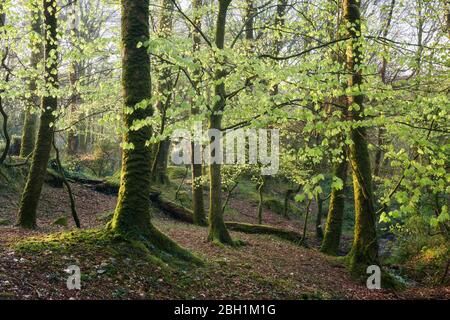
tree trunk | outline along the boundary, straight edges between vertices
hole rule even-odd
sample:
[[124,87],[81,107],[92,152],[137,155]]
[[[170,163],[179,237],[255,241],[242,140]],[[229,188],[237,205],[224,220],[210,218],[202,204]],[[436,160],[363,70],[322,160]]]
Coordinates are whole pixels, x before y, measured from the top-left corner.
[[[149,0],[138,1],[128,0],[121,0],[122,69],[122,88],[124,103],[123,122],[127,130],[123,136],[123,144],[121,177],[117,203],[113,218],[107,225],[110,230],[123,236],[141,241],[155,254],[159,255],[161,259],[166,259],[168,255],[174,257],[199,263],[199,260],[183,249],[153,226],[150,220],[151,148],[146,142],[151,136],[151,126],[144,126],[136,130],[129,130],[134,122],[142,120],[152,116],[154,110],[148,101],[146,107],[142,108],[142,103],[151,99],[150,59],[146,47],[138,47],[138,43],[149,40]],[[141,104],[137,109],[136,104]],[[128,112],[131,108],[134,112]],[[130,149],[128,145],[134,145]],[[167,252],[165,255],[160,252]]]
[[[70,86],[72,90],[72,94],[70,104],[70,115],[76,114],[78,106],[80,103],[80,95],[77,90],[77,84],[79,80],[79,64],[75,61],[71,61],[70,70],[69,76]],[[76,132],[76,128],[72,128],[68,130],[67,145],[67,153],[70,155],[74,155],[78,153],[79,149],[79,137]],[[71,37],[75,37],[75,39],[79,37],[78,25],[77,8],[77,0],[73,0],[72,5],[71,3],[72,9],[71,16],[70,29]],[[76,43],[76,40],[71,43],[75,47]]]
[[156,148],[156,153],[153,164],[152,169],[152,180],[157,183],[164,184],[169,184],[169,178],[167,174],[168,159],[170,144],[170,139],[164,139],[159,141]]
[[339,251],[340,240],[341,234],[344,211],[345,199],[345,188],[347,177],[348,162],[346,158],[343,161],[335,165],[334,170],[334,176],[338,178],[343,182],[342,189],[332,188],[328,211],[327,219],[325,227],[325,231],[321,247],[321,251],[327,254],[333,255],[337,255]]
[[[2,97],[0,94],[0,113],[2,117],[2,128],[3,134],[5,138],[5,146],[4,150],[0,154],[0,166],[4,162],[6,158],[9,153],[11,141],[10,137],[8,133],[8,116],[3,107]],[[3,3],[0,3],[0,27],[4,27],[6,23],[6,15],[3,11]],[[8,50],[1,50],[4,52],[0,52],[0,58],[3,63],[7,60]],[[5,78],[5,82],[9,82],[9,74],[8,72]],[[4,93],[4,89],[0,89],[0,93]],[[3,69],[3,64],[2,67]]]
[[30,61],[32,70],[36,73],[32,75],[29,86],[31,97],[29,101],[30,104],[25,111],[22,135],[22,140],[20,152],[20,157],[25,158],[30,155],[34,148],[36,139],[36,132],[38,120],[38,115],[36,112],[32,112],[31,109],[38,109],[40,104],[40,98],[36,94],[36,77],[38,64],[42,60],[43,56],[42,44],[40,41],[42,34],[42,19],[41,17],[42,11],[38,9],[40,6],[36,1],[32,1],[33,8],[31,11],[31,32],[37,35],[38,41],[32,40],[31,43],[32,48]]
[[254,39],[254,18],[256,11],[254,5],[254,0],[246,0],[245,15],[245,39],[250,42],[250,46],[252,46],[252,43]]
[[260,180],[257,186],[258,196],[259,196],[258,209],[258,224],[260,224],[260,226],[263,222],[263,190],[265,183],[265,181],[264,176],[261,176]]
[[[386,131],[385,126],[380,126],[378,129],[378,137],[377,141],[378,147],[375,156],[374,171],[373,175],[376,177],[379,177],[382,164],[383,153],[382,149],[382,145],[384,141],[384,135]],[[382,37],[387,38],[389,31],[391,23],[396,0],[391,0],[390,8],[388,14],[383,30]],[[382,59],[382,64],[380,72],[381,78],[383,83],[386,84],[388,83],[387,76],[386,71],[387,73],[387,67],[388,61],[384,55]],[[385,47],[385,51],[388,49]]]
[[[202,177],[203,175],[203,165],[201,163],[196,163],[195,153],[201,154],[202,150],[200,145],[196,146],[195,142],[191,142],[191,169],[192,175],[191,179],[192,193],[193,194],[192,205],[194,223],[198,225],[207,225],[204,206]],[[193,0],[194,22],[197,28],[192,28],[193,48],[194,54],[200,50],[201,40],[201,36],[198,31],[201,27],[201,16],[202,0]],[[196,69],[193,74],[194,85],[197,87],[201,80],[201,69]],[[195,115],[198,114],[198,109],[195,105],[194,100],[191,103],[191,115]],[[199,150],[195,149],[199,147]]]
[[[150,162],[151,156],[150,147],[146,145],[146,141],[151,137],[151,129],[148,125],[136,130],[128,130],[123,136],[123,145],[133,144],[132,148],[123,147],[122,160],[121,179],[116,209],[110,225],[113,230],[120,232],[134,234],[146,234],[152,227],[150,220]],[[122,28],[122,81],[124,104],[124,110],[128,108],[134,109],[132,113],[123,111],[124,126],[128,129],[132,126],[134,121],[142,120],[153,115],[153,108],[149,105],[145,108],[135,108],[135,105],[151,98],[150,60],[145,47],[137,48],[138,43],[149,39],[149,0],[142,1],[122,0],[122,16],[121,20]]]
[[[221,199],[221,164],[217,163],[210,163],[209,167],[210,185],[209,223],[209,231],[208,240],[225,244],[234,245],[233,241],[224,223]],[[226,75],[224,70],[216,70],[215,75],[216,83],[214,87],[214,95],[220,98],[215,102],[211,115],[209,117],[209,129],[221,129],[222,113],[226,103],[226,98],[225,85],[223,80]],[[225,35],[225,31],[227,11],[232,0],[219,0],[219,10],[217,20],[216,29],[215,44],[220,51],[224,48]],[[220,140],[216,141],[219,151],[221,142]],[[214,141],[212,137],[209,142],[211,143]],[[210,155],[213,158],[213,149]],[[218,152],[216,148],[215,152]]]
[[318,206],[317,210],[316,223],[316,237],[319,239],[323,239],[322,221],[323,211],[323,202],[326,200],[319,195],[317,195],[316,198],[317,206]]
[[[20,203],[18,225],[25,228],[36,228],[36,211],[45,176],[52,145],[55,117],[54,112],[57,108],[57,98],[53,92],[47,92],[42,100],[40,123],[38,134],[34,150],[30,169],[25,187],[22,194],[22,198]],[[45,35],[45,47],[44,51],[45,59],[45,80],[46,86],[50,91],[58,86],[58,75],[57,71],[58,65],[57,42],[57,35],[56,0],[44,0],[44,25],[47,31]]]
[[[164,133],[166,122],[166,117],[167,109],[170,108],[170,101],[173,95],[174,83],[171,77],[171,69],[167,66],[162,66],[159,70],[161,74],[158,80],[156,91],[161,98],[155,103],[161,115],[160,135]],[[169,139],[165,138],[157,143],[156,152],[152,168],[152,179],[156,182],[163,184],[169,183],[169,179],[167,174],[168,154],[170,143]],[[173,7],[173,0],[161,0],[161,6],[159,22],[157,34],[158,37],[165,39],[171,36],[173,27],[173,21],[172,17]]]
[[[349,255],[349,263],[350,271],[356,275],[361,275],[365,274],[367,266],[379,264],[378,253],[378,246],[376,234],[375,213],[373,202],[372,181],[372,174],[368,149],[366,130],[364,127],[356,127],[351,130],[351,136],[352,144],[349,148],[349,155],[352,172],[354,188],[355,216],[355,225],[353,246]],[[352,88],[356,87],[359,92],[359,88],[362,83],[362,72],[358,64],[362,62],[363,56],[361,50],[361,33],[360,0],[343,0],[344,17],[348,34],[352,39],[348,41],[347,48],[346,67],[351,76],[348,82],[348,87]],[[363,120],[364,116],[363,102],[364,96],[360,93],[356,93],[347,97],[348,106],[353,107],[350,113],[350,119],[355,122]]]

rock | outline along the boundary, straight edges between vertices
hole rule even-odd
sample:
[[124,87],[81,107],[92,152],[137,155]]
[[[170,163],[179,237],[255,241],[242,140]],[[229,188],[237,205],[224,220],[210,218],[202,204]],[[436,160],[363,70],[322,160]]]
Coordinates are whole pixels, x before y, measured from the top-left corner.
[[53,220],[53,225],[56,225],[66,227],[68,226],[68,222],[66,217],[64,216],[62,216],[58,218],[54,221]]

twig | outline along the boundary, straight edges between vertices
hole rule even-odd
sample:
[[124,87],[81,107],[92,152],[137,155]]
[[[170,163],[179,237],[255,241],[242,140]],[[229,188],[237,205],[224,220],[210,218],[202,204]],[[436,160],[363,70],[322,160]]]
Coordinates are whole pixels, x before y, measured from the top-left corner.
[[71,212],[75,223],[77,227],[77,228],[81,228],[80,222],[76,211],[76,207],[75,202],[71,188],[65,176],[63,168],[60,160],[58,147],[57,149],[55,141],[55,136],[53,136],[52,143],[54,149],[56,154],[56,159],[58,166],[59,171],[63,181],[63,183],[66,187],[69,195],[71,207]]

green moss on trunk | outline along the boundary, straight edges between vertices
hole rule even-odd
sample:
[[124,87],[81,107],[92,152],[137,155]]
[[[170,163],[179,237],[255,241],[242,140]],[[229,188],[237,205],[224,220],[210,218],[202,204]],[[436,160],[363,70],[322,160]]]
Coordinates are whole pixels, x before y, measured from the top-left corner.
[[168,160],[170,144],[170,140],[166,139],[159,141],[156,148],[156,153],[154,161],[152,167],[152,180],[157,183],[164,184],[168,184],[170,181],[167,172]]
[[123,136],[124,148],[122,156],[122,165],[118,201],[113,217],[108,226],[111,231],[124,237],[143,244],[155,254],[161,257],[174,256],[182,260],[198,262],[200,260],[179,246],[153,226],[150,220],[151,148],[146,142],[151,136],[151,126],[144,126],[136,130],[130,130],[135,121],[140,121],[152,116],[153,112],[151,105],[147,102],[151,96],[150,64],[149,55],[144,47],[138,48],[138,43],[149,39],[149,0],[140,1],[122,0],[122,44],[123,48],[122,65],[122,83],[124,99],[124,124],[127,131]]
[[328,212],[324,235],[321,247],[322,252],[332,255],[337,255],[339,251],[340,240],[341,236],[345,201],[345,187],[347,176],[347,171],[348,163],[346,159],[340,163],[335,165],[334,172],[334,176],[335,176],[343,181],[342,189],[332,188],[328,211]]
[[[46,94],[42,99],[42,107],[39,130],[34,150],[30,169],[25,187],[23,191],[19,210],[18,225],[25,228],[36,228],[36,211],[46,172],[47,165],[51,151],[54,128],[53,124],[55,120],[54,112],[57,108],[57,97],[52,92]],[[47,32],[45,36],[45,58],[46,62],[45,71],[45,81],[48,88],[56,88],[58,84],[58,78],[57,69],[58,65],[57,42],[57,31],[56,4],[55,0],[44,1],[44,15]]]
[[[348,256],[349,267],[351,272],[355,275],[364,275],[368,265],[379,265],[375,220],[375,212],[373,203],[372,180],[372,173],[367,143],[367,137],[365,128],[360,126],[352,128],[351,135],[352,143],[350,147],[349,155],[352,171],[354,190],[355,214],[355,225],[353,246]],[[347,28],[347,33],[352,38],[348,41],[347,48],[346,67],[351,76],[348,81],[348,87],[354,87],[359,88],[362,83],[362,73],[361,69],[358,65],[363,59],[360,42],[361,32],[360,0],[343,0],[344,17]],[[351,119],[355,122],[363,120],[364,116],[363,95],[357,92],[353,95],[347,97],[349,107],[353,106],[350,115]],[[357,105],[358,108],[353,107]]]
[[[210,185],[209,217],[209,233],[208,238],[210,241],[233,245],[232,239],[224,223],[222,206],[221,191],[221,165],[217,163],[211,163],[209,167]],[[211,115],[209,129],[221,129],[221,115]]]
[[[221,196],[221,165],[217,163],[211,163],[209,167],[210,183],[210,195],[209,218],[209,232],[208,239],[211,241],[229,245],[233,245],[234,243],[224,223]],[[214,103],[213,110],[209,118],[209,129],[221,129],[222,113],[226,103],[226,94],[223,79],[226,75],[222,69],[218,69],[215,73],[216,84],[214,88],[215,96],[221,97]],[[231,1],[229,0],[219,0],[219,9],[216,26],[215,44],[219,50],[224,49],[225,31],[227,11]],[[220,140],[215,143],[221,144]],[[209,141],[212,143],[213,139]]]
[[[20,157],[25,158],[30,155],[34,148],[36,137],[38,118],[38,114],[31,112],[32,108],[38,108],[40,103],[40,99],[36,94],[36,82],[35,75],[31,75],[29,88],[31,93],[31,96],[28,102],[28,106],[25,112],[23,129],[22,134],[22,140],[20,152]],[[31,31],[37,35],[42,36],[42,19],[41,17],[42,11],[37,8],[41,8],[36,1],[32,1],[33,10],[31,10]],[[31,68],[37,72],[38,63],[42,60],[43,56],[42,44],[40,42],[32,41],[31,44],[31,56],[30,60]]]

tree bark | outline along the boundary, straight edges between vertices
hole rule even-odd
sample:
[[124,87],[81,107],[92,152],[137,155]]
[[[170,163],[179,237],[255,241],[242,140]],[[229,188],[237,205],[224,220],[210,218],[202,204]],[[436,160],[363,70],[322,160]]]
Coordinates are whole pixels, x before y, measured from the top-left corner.
[[[383,152],[381,147],[384,141],[384,137],[386,130],[384,126],[380,126],[378,129],[378,137],[377,141],[378,147],[375,155],[374,172],[374,176],[379,177],[382,164]],[[391,2],[388,14],[383,30],[382,34],[383,38],[386,38],[389,32],[396,0],[391,0]],[[388,62],[385,56],[383,55],[381,68],[380,73],[383,84],[388,84],[387,75],[387,66]],[[387,48],[384,49],[387,51]]]
[[[378,253],[378,246],[376,234],[375,213],[373,201],[372,182],[372,174],[368,149],[366,130],[364,127],[360,126],[351,129],[351,137],[352,143],[349,149],[349,155],[352,171],[354,190],[355,214],[355,224],[353,245],[351,251],[348,256],[350,271],[356,275],[361,275],[365,274],[367,266],[379,264]],[[352,38],[347,42],[346,61],[346,68],[351,76],[348,81],[348,87],[359,90],[363,80],[360,65],[363,59],[363,55],[361,49],[361,31],[360,0],[343,0],[344,18],[348,35]],[[348,106],[352,106],[349,116],[351,121],[358,122],[364,119],[364,108],[363,104],[364,96],[360,93],[356,93],[347,97]]]
[[[36,139],[36,132],[38,121],[38,115],[36,112],[32,112],[31,109],[39,109],[40,97],[36,95],[36,74],[33,74],[30,80],[29,88],[31,95],[29,102],[31,104],[25,111],[24,121],[22,133],[22,140],[20,152],[20,157],[25,158],[30,155],[34,148]],[[38,41],[31,41],[31,56],[30,61],[32,70],[37,73],[38,63],[43,59],[43,49],[40,40],[42,36],[42,19],[41,17],[42,11],[38,9],[40,7],[36,1],[32,1],[33,9],[31,12],[31,32],[37,35]]]
[[[192,207],[194,223],[198,225],[205,225],[207,224],[204,206],[203,189],[203,184],[202,180],[203,174],[203,165],[201,163],[196,163],[195,152],[202,153],[202,147],[193,141],[191,144],[191,175],[192,173],[191,182],[193,199],[192,200]],[[200,50],[201,42],[201,36],[198,31],[201,27],[201,11],[203,0],[193,0],[194,22],[197,28],[192,28],[193,50],[194,55]],[[193,81],[196,88],[201,81],[201,71],[198,67],[193,73]],[[195,116],[199,110],[195,105],[194,101],[191,101],[191,115]]]
[[[221,195],[221,164],[217,163],[210,163],[209,167],[210,183],[209,223],[209,229],[208,240],[225,244],[233,245],[234,243],[225,225],[223,217]],[[221,129],[222,113],[226,103],[226,98],[225,85],[223,81],[226,75],[224,70],[220,69],[215,71],[215,80],[214,93],[218,98],[213,107],[209,120],[209,129]],[[227,13],[231,0],[219,0],[219,9],[216,26],[215,44],[220,51],[224,48],[226,20]],[[220,140],[216,141],[217,145],[221,144]],[[210,144],[214,141],[211,137]],[[214,155],[211,153],[211,157]]]
[[[150,104],[144,108],[135,108],[136,105],[151,98],[150,59],[145,47],[138,48],[138,43],[149,40],[149,0],[140,1],[121,0],[122,16],[121,20],[122,28],[121,34],[122,38],[122,83],[124,103],[123,121],[127,131],[123,136],[124,147],[122,157],[121,179],[116,209],[110,225],[113,230],[120,232],[134,234],[146,234],[152,227],[150,220],[150,174],[151,170],[150,163],[151,156],[150,147],[146,145],[146,141],[151,137],[151,126],[145,126],[137,130],[129,130],[135,121],[143,120],[153,115],[153,110]],[[132,112],[125,112],[126,109],[132,109]]]
[[[108,224],[108,229],[112,232],[128,238],[136,239],[144,243],[152,253],[159,255],[162,260],[166,259],[168,255],[183,260],[200,263],[200,260],[192,255],[154,227],[150,220],[151,148],[147,143],[151,136],[151,129],[148,125],[135,130],[130,130],[131,126],[137,121],[143,120],[153,115],[153,109],[149,101],[151,97],[150,61],[148,51],[144,46],[138,47],[138,43],[147,41],[149,37],[149,0],[121,0],[122,73],[122,88],[124,104],[123,119],[126,131],[123,136],[122,169],[117,204],[112,220]],[[160,252],[167,252],[165,255]],[[146,108],[142,105],[146,103]]]
[[259,183],[257,184],[258,198],[259,196],[258,207],[258,224],[260,224],[260,226],[263,222],[263,189],[265,184],[265,180],[264,176],[261,176],[260,179]]
[[[26,184],[23,191],[19,210],[18,225],[25,228],[36,228],[36,211],[45,176],[52,145],[55,117],[54,113],[57,108],[57,99],[56,94],[48,91],[42,99],[42,103],[39,130],[33,154],[31,165]],[[44,25],[47,31],[45,35],[45,47],[44,51],[45,61],[45,80],[46,86],[51,91],[58,87],[58,63],[57,16],[57,5],[56,0],[44,0],[43,8],[44,12]]]
[[[77,89],[77,84],[79,80],[79,65],[77,61],[71,61],[70,70],[69,76],[70,86],[72,90],[72,94],[70,104],[70,114],[72,115],[76,113],[80,102],[80,95]],[[67,153],[70,155],[76,155],[79,150],[79,137],[74,127],[68,131],[67,144]],[[71,25],[70,27],[71,37],[79,38],[78,24],[77,9],[77,0],[73,0],[71,6],[72,6],[71,11]],[[76,45],[76,41],[72,41],[72,46]]]
[[[2,129],[5,140],[5,146],[4,150],[0,153],[0,166],[4,162],[9,152],[11,141],[8,131],[8,116],[3,107],[2,97],[0,94],[0,114],[2,117]],[[6,22],[6,15],[3,11],[3,3],[0,3],[0,27],[4,27]],[[0,58],[2,63],[1,68],[3,68],[7,58],[8,54],[8,47],[6,47],[6,50],[2,50]],[[8,82],[9,78],[9,73],[6,74],[5,82]],[[0,93],[4,92],[3,88]]]
[[[160,134],[164,133],[166,122],[167,121],[166,117],[167,109],[170,108],[170,101],[173,94],[174,84],[173,80],[171,78],[171,69],[167,66],[162,66],[160,69],[161,74],[158,80],[156,91],[161,98],[156,103],[156,107],[159,111],[161,115]],[[169,183],[169,179],[167,174],[168,154],[170,143],[169,138],[165,138],[157,143],[156,152],[152,168],[152,179],[156,182],[163,184]],[[173,0],[162,0],[157,36],[166,39],[172,34],[173,24],[172,14],[173,8]]]
[[335,165],[334,170],[334,176],[342,180],[343,184],[342,189],[332,188],[328,211],[327,219],[325,227],[325,231],[321,247],[321,251],[327,254],[334,255],[338,255],[340,242],[345,202],[345,188],[347,177],[348,162],[346,158],[343,161]]

